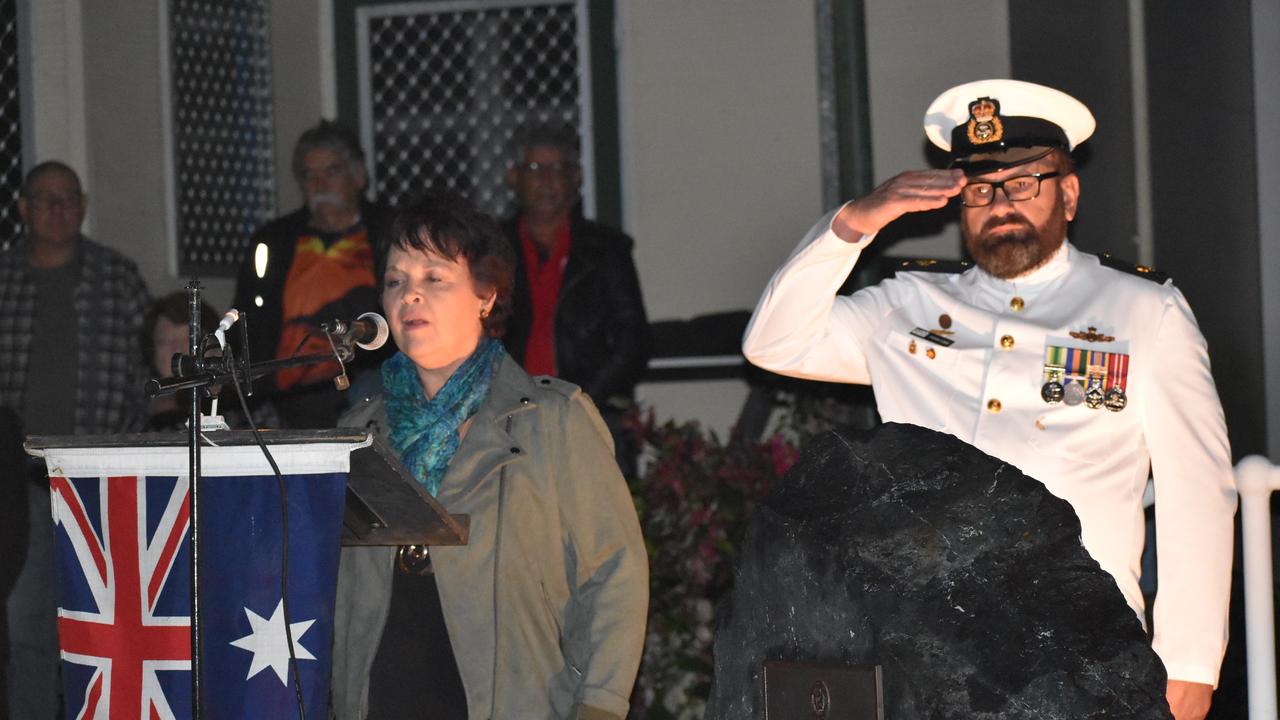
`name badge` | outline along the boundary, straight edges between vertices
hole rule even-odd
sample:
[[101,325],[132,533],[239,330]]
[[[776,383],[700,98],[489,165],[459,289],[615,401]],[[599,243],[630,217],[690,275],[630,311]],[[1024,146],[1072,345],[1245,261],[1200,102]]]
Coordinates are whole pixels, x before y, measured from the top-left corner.
[[944,347],[949,347],[955,342],[950,338],[922,328],[917,327],[910,331],[910,334],[916,337]]

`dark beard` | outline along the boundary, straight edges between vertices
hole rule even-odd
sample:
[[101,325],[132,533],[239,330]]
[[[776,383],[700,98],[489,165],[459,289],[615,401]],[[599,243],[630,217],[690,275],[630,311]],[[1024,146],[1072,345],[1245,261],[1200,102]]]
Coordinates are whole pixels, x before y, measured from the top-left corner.
[[1037,228],[1021,217],[1013,220],[1018,224],[1012,229],[1007,229],[993,235],[988,228],[1007,222],[1009,218],[991,218],[978,233],[977,238],[965,236],[965,246],[978,266],[992,276],[1003,279],[1014,278],[1043,266],[1057,250],[1065,236],[1066,220],[1056,211],[1044,228]]

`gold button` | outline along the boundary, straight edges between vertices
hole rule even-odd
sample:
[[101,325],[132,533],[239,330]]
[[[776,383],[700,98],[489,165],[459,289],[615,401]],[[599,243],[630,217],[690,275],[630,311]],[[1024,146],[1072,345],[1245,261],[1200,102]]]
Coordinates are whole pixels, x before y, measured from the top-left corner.
[[917,345],[915,341],[911,340],[908,345],[907,351],[911,354],[915,354],[917,350]]
[[1000,338],[1000,343],[1001,347],[1005,350],[1009,350],[1013,348],[1015,344],[1013,336],[1009,335],[1005,335]]
[[1010,307],[1016,312],[1020,312],[1025,308],[1025,303],[1023,299],[1018,296],[1014,296],[1010,302]]
[[1002,408],[1002,403],[997,399],[992,399],[988,401],[987,406],[988,411],[992,413],[997,413],[1001,412]]
[[928,348],[926,351],[926,356],[930,359],[934,359],[936,356],[936,351],[932,348]]

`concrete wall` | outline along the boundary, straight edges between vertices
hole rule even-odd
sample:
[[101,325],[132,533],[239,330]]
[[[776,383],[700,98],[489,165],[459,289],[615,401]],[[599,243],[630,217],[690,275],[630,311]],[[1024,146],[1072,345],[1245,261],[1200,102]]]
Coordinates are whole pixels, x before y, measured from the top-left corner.
[[325,107],[331,79],[321,73],[323,54],[332,51],[331,39],[322,38],[321,27],[327,27],[323,20],[333,15],[330,3],[313,0],[271,0],[271,21],[273,92],[275,107],[275,147],[277,190],[277,208],[281,213],[293,210],[302,205],[302,194],[290,168],[294,143],[303,131],[317,123],[322,116],[332,119],[333,109]]
[[60,159],[84,175],[87,169],[87,152],[86,148],[81,5],[79,0],[28,0],[19,4],[20,47],[26,47],[26,63],[22,66],[24,166],[29,167],[46,159]]
[[625,225],[638,241],[637,260],[652,317],[675,318],[752,306],[778,258],[784,256],[821,210],[814,5],[806,0],[706,0],[697,4],[673,0],[622,0],[617,4]]
[[86,136],[88,152],[88,172],[86,178],[94,238],[123,251],[137,262],[155,296],[181,285],[169,271],[172,250],[165,219],[164,151],[161,130],[160,19],[158,2],[83,3],[84,100],[87,111]]
[[[822,210],[814,7],[808,0],[706,0],[697,4],[672,0],[620,0],[616,9],[625,227],[637,240],[636,259],[651,319],[685,318],[716,311],[752,308],[770,274]],[[659,416],[700,420],[724,433],[731,424],[748,392],[743,381],[642,384],[639,398],[657,408]]]
[[[975,0],[959,3],[943,0],[904,2],[897,0],[865,0],[869,100],[872,132],[873,176],[878,184],[905,170],[929,167],[922,122],[925,110],[937,95],[951,86],[976,79],[1010,76],[1010,62],[1008,0]],[[892,245],[884,250],[889,254],[913,257],[960,258],[961,246],[958,229],[953,221],[944,224],[937,214],[929,218],[913,218],[886,229],[879,240]]]

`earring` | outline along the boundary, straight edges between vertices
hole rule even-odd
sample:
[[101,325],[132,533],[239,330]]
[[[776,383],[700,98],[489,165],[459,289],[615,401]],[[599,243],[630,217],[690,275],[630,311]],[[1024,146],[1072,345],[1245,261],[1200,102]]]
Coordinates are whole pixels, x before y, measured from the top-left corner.
[[481,308],[480,313],[480,318],[482,321],[487,319],[491,312],[489,308]]

